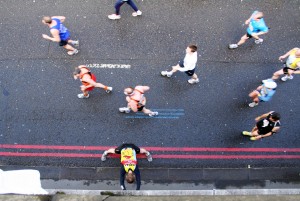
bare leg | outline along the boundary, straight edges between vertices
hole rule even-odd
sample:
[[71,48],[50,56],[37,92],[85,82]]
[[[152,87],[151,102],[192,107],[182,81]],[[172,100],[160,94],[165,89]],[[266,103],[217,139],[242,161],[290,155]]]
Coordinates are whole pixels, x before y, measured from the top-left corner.
[[75,49],[75,48],[68,44],[64,46],[63,46],[66,50],[70,51],[74,51]]
[[242,36],[240,40],[237,44],[239,46],[245,43],[249,38],[247,35],[248,34],[246,34]]

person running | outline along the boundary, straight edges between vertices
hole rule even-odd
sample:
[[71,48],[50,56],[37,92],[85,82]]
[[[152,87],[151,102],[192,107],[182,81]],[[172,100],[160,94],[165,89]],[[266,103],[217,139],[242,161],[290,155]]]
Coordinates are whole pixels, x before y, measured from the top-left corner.
[[140,172],[138,167],[136,154],[145,154],[147,158],[147,159],[150,163],[152,161],[152,157],[149,151],[146,150],[142,148],[140,148],[133,144],[123,144],[116,148],[111,148],[105,151],[102,155],[101,159],[102,161],[106,161],[107,155],[110,154],[121,154],[121,160],[120,181],[120,185],[122,190],[126,190],[126,189],[124,181],[125,178],[128,183],[132,183],[136,180],[137,183],[136,190],[140,190],[141,183],[141,179]]
[[275,94],[277,85],[273,80],[263,80],[263,84],[261,85],[255,90],[249,94],[249,97],[254,101],[249,104],[249,107],[253,107],[257,106],[259,102],[265,102],[270,101],[273,95]]
[[281,118],[279,113],[272,111],[271,112],[264,114],[254,119],[257,122],[255,127],[253,128],[251,132],[245,131],[242,132],[242,134],[246,136],[250,136],[250,140],[257,140],[266,137],[268,137],[278,132],[280,128],[281,125],[279,120]]
[[247,29],[247,33],[241,37],[240,41],[236,44],[231,44],[229,45],[229,49],[235,49],[239,47],[241,45],[245,43],[248,39],[253,38],[255,39],[255,43],[257,44],[261,44],[263,41],[263,39],[258,36],[260,36],[267,33],[269,29],[266,25],[264,20],[263,17],[264,16],[262,12],[257,11],[253,11],[255,12],[250,16],[250,18],[245,21],[245,24],[250,26]]
[[142,15],[142,13],[137,7],[133,1],[134,0],[117,0],[117,2],[115,4],[115,14],[108,15],[108,18],[114,20],[120,19],[121,18],[120,11],[121,6],[125,3],[126,3],[132,7],[135,12],[132,13],[132,17],[133,15],[134,17]]
[[124,89],[124,93],[126,96],[127,103],[127,107],[125,107],[119,108],[119,111],[124,113],[128,113],[132,110],[133,112],[137,112],[140,111],[150,116],[150,117],[157,116],[158,114],[158,112],[154,112],[148,109],[147,110],[145,106],[146,104],[146,98],[143,94],[151,88],[148,86],[136,86],[135,88],[129,87]]
[[161,71],[161,75],[164,76],[171,77],[173,74],[174,73],[178,71],[185,72],[187,75],[193,77],[187,81],[191,84],[198,83],[199,81],[198,77],[195,72],[195,71],[197,60],[197,46],[195,45],[189,45],[186,49],[186,54],[183,60],[179,61],[179,63],[175,66],[173,66],[171,71]]
[[112,91],[112,87],[106,86],[100,83],[96,83],[96,77],[95,75],[91,73],[90,69],[83,65],[79,65],[81,66],[76,67],[74,72],[73,75],[75,80],[79,78],[82,83],[81,88],[80,86],[82,93],[77,95],[79,99],[88,98],[89,98],[89,94],[88,92],[93,90],[95,87],[102,88],[107,92],[105,93],[109,93]]
[[275,80],[279,78],[282,75],[286,75],[281,78],[282,81],[286,81],[289,79],[293,79],[293,74],[300,74],[300,70],[299,72],[300,66],[300,49],[298,48],[293,48],[285,54],[279,57],[279,61],[283,61],[283,59],[287,58],[286,63],[285,61],[284,67],[280,70],[274,73],[271,79]]
[[66,17],[62,16],[51,16],[53,17],[48,16],[44,16],[42,20],[43,23],[47,25],[50,29],[50,34],[51,32],[52,37],[48,36],[49,35],[43,34],[42,36],[44,39],[59,43],[59,46],[63,46],[67,51],[68,49],[68,55],[74,55],[78,53],[78,50],[71,46],[70,44],[77,46],[79,46],[79,41],[71,40],[70,37],[70,33],[68,30],[68,29],[61,23],[65,21]]

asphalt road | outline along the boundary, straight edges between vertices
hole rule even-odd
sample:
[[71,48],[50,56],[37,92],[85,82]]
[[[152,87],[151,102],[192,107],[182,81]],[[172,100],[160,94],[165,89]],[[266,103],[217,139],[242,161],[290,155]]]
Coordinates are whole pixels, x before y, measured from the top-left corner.
[[[276,148],[282,148],[280,152],[244,151],[243,155],[299,155],[299,151],[283,152],[284,148],[298,148],[300,144],[299,131],[300,96],[298,88],[300,80],[296,75],[294,80],[285,83],[279,82],[277,92],[270,102],[261,104],[255,108],[248,108],[248,93],[259,85],[262,79],[269,78],[275,70],[282,68],[278,57],[294,47],[299,46],[299,19],[300,0],[262,0],[258,1],[242,0],[183,0],[137,0],[137,4],[144,15],[135,18],[131,16],[132,9],[125,4],[121,9],[122,18],[118,21],[111,21],[106,17],[113,12],[114,0],[89,0],[37,1],[12,0],[0,2],[1,41],[0,70],[0,145],[104,146],[116,146],[124,142],[132,142],[143,147],[186,147],[209,148]],[[154,162],[150,164],[141,159],[141,165],[154,168],[161,167],[245,167],[249,165],[256,167],[298,167],[300,163],[298,159],[245,159],[241,158],[221,159],[203,159],[195,158],[185,159],[155,158],[155,154],[230,155],[240,155],[240,151],[227,153],[223,151],[201,152],[195,151],[190,153],[181,150],[173,152],[153,150]],[[115,167],[119,165],[119,161],[114,159],[102,164],[98,157],[24,157],[8,156],[4,153],[83,153],[77,150],[5,148],[1,147],[1,165],[25,165],[95,167]],[[65,24],[71,32],[72,38],[80,40],[80,54],[71,57],[55,43],[42,39],[42,34],[49,34],[48,28],[40,22],[43,15],[63,15],[67,17]],[[145,118],[141,115],[119,113],[117,108],[125,106],[124,86],[148,85],[152,88],[147,94],[147,108],[158,110],[161,115],[156,118]],[[251,41],[236,50],[228,50],[228,44],[239,40],[246,30],[244,22],[255,9],[264,10],[266,24],[271,28],[269,33],[263,36],[264,43],[258,46]],[[171,78],[160,77],[160,71],[168,69],[183,57],[186,46],[192,43],[199,45],[199,56],[197,72],[201,81],[195,85],[188,84],[186,74],[179,73]],[[241,135],[241,130],[249,130],[254,126],[254,117],[272,110],[280,112],[282,116],[282,130],[274,136],[253,142]],[[111,86],[115,89],[110,95],[101,90],[93,90],[88,100],[77,99],[80,83],[71,77],[74,67],[82,64],[91,64],[93,72],[101,83]],[[91,150],[84,153],[100,154],[103,150]]]

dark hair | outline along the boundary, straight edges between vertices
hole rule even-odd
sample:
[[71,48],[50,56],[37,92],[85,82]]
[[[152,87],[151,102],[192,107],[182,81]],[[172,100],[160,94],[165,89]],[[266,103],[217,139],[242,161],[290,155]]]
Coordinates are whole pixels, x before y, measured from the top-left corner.
[[195,45],[189,45],[188,47],[190,48],[192,52],[196,52],[197,50],[197,46]]
[[271,113],[272,120],[273,118],[275,121],[280,120],[281,116],[279,113],[275,112]]

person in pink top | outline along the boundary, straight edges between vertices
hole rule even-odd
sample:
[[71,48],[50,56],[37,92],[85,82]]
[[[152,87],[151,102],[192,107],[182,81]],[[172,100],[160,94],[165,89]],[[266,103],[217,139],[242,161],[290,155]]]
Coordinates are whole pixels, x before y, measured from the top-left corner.
[[143,94],[151,88],[148,86],[136,86],[135,88],[129,87],[124,89],[124,94],[126,95],[127,107],[118,108],[120,112],[128,113],[132,110],[133,112],[137,112],[140,111],[150,116],[150,117],[158,115],[158,112],[154,112],[148,109],[147,110],[145,106],[146,104],[146,98]]

